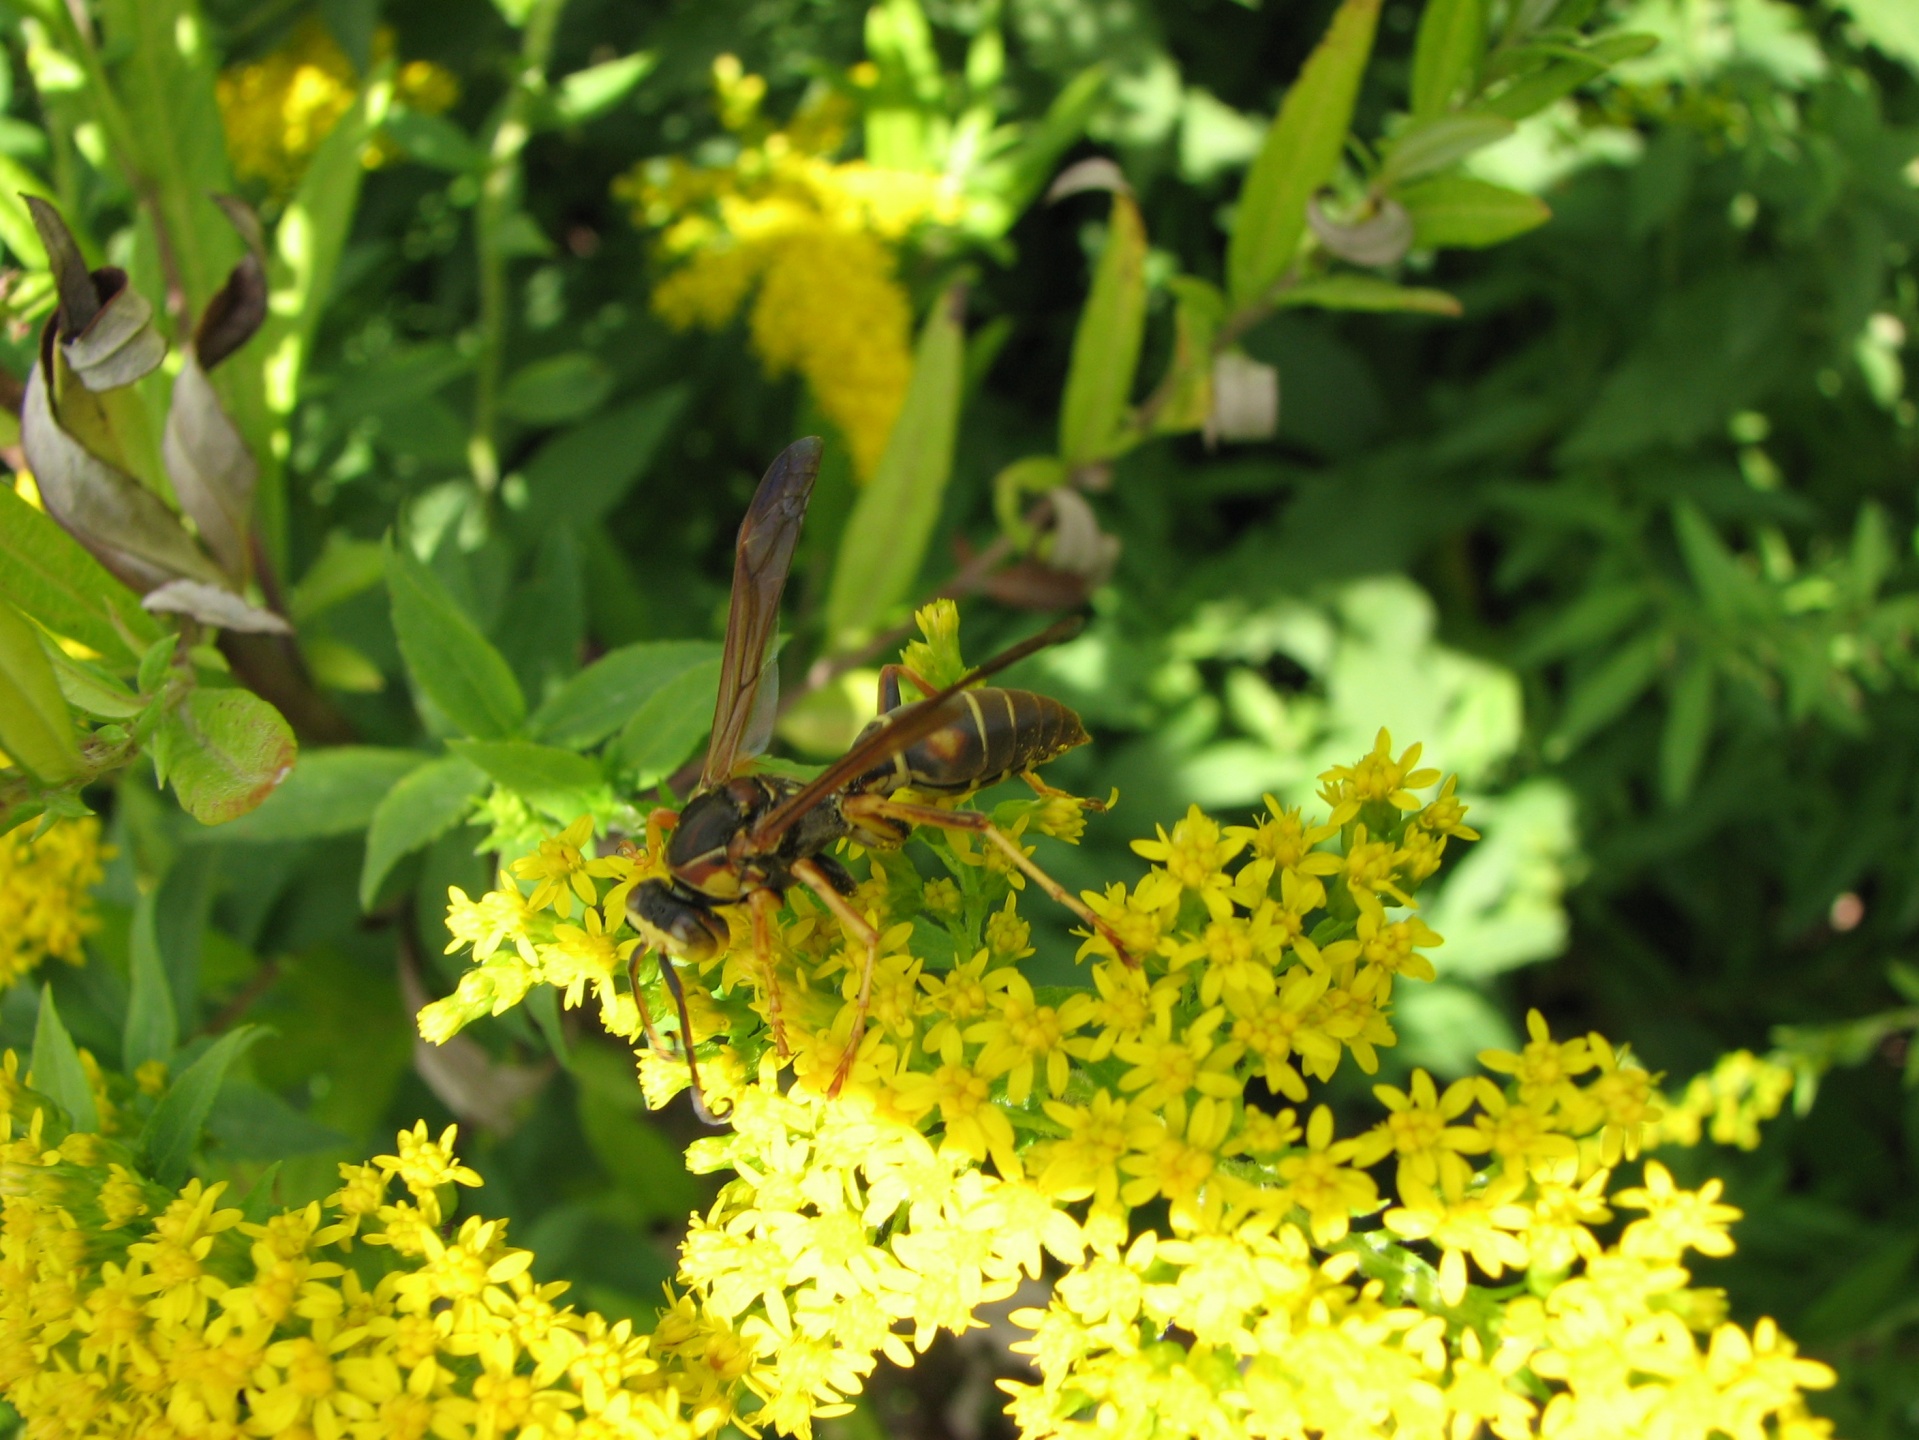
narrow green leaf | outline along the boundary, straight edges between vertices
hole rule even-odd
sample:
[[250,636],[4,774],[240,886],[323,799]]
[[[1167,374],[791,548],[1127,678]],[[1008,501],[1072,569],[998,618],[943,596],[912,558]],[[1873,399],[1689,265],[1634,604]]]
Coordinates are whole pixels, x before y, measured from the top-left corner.
[[319,1123],[264,1086],[237,1078],[229,1078],[218,1090],[204,1122],[205,1135],[218,1144],[221,1157],[242,1160],[280,1160],[344,1148],[350,1143],[347,1137]]
[[302,757],[287,780],[256,809],[206,838],[238,842],[274,842],[347,834],[367,828],[378,806],[392,790],[429,760],[421,751],[359,746],[341,746],[311,751]]
[[1766,593],[1757,578],[1748,574],[1701,511],[1689,501],[1681,501],[1674,505],[1673,523],[1681,554],[1708,612],[1719,620],[1732,620],[1743,614],[1762,614],[1768,609]]
[[1445,170],[1474,152],[1511,136],[1516,126],[1504,117],[1479,113],[1440,115],[1407,128],[1394,140],[1380,168],[1378,183],[1386,189]]
[[215,825],[235,819],[260,805],[292,771],[298,750],[291,729],[275,708],[246,690],[195,690],[172,712],[156,734],[156,760],[171,781],[184,809],[204,824]]
[[361,908],[370,908],[389,872],[400,859],[436,839],[457,824],[470,807],[472,800],[487,788],[488,775],[464,757],[455,754],[425,763],[395,785],[374,810],[369,825],[359,889]]
[[1410,93],[1412,114],[1419,120],[1443,113],[1474,80],[1485,44],[1485,0],[1427,0],[1416,35]]
[[78,776],[84,767],[68,706],[37,630],[4,597],[0,597],[0,750],[46,785],[60,785]]
[[547,813],[569,820],[583,811],[594,792],[605,788],[605,779],[598,764],[571,751],[528,741],[453,740],[448,748],[483,771],[496,783],[513,790]]
[[1547,107],[1603,73],[1608,66],[1599,60],[1578,59],[1556,62],[1522,76],[1479,105],[1484,112],[1517,122]]
[[1060,457],[1071,466],[1106,459],[1118,450],[1138,364],[1145,317],[1147,238],[1137,204],[1126,193],[1114,193],[1106,238],[1076,331],[1060,414]]
[[300,624],[382,583],[385,563],[384,547],[376,542],[353,539],[338,531],[329,534],[323,549],[294,587],[288,602],[288,616]]
[[116,660],[135,660],[165,633],[154,618],[140,607],[138,595],[118,580],[48,515],[28,504],[10,486],[0,485],[0,591],[49,629]]
[[1040,120],[1024,127],[1022,138],[1006,154],[981,166],[969,205],[969,224],[982,236],[997,237],[1009,229],[1049,181],[1062,155],[1079,139],[1099,103],[1109,76],[1104,65],[1095,65],[1079,73],[1060,90]]
[[485,166],[486,152],[475,144],[461,128],[446,117],[396,106],[385,119],[382,131],[408,158],[421,165],[455,174],[476,172]]
[[562,432],[536,450],[522,472],[527,488],[527,515],[538,516],[542,525],[567,520],[583,531],[613,509],[647,470],[686,402],[688,392],[685,386],[669,386]]
[[47,637],[41,635],[42,648],[52,666],[62,694],[70,705],[88,715],[115,720],[128,719],[143,713],[147,703],[98,665],[73,659]]
[[1548,206],[1536,197],[1466,176],[1441,176],[1401,187],[1395,195],[1414,223],[1414,245],[1420,249],[1483,248],[1505,242],[1546,222],[1552,214]]
[[610,652],[569,680],[538,709],[529,726],[542,740],[575,749],[586,749],[618,731],[654,692],[694,667],[720,659],[720,645],[704,641],[657,641],[632,644]]
[[122,1041],[122,1069],[130,1075],[148,1060],[171,1063],[179,1036],[171,984],[160,949],[156,919],[158,889],[142,892],[136,903],[130,938],[130,994]]
[[1344,150],[1358,88],[1370,52],[1381,0],[1344,0],[1329,28],[1289,91],[1242,188],[1227,257],[1228,291],[1236,308],[1257,302],[1282,278],[1291,265],[1305,228],[1307,202],[1334,174]]
[[229,1069],[242,1053],[267,1032],[258,1027],[241,1026],[221,1036],[173,1082],[150,1116],[139,1140],[155,1179],[164,1185],[176,1185],[185,1177],[186,1168]]
[[1530,668],[1604,643],[1642,613],[1653,601],[1650,592],[1640,585],[1602,584],[1593,586],[1543,624],[1514,650],[1511,663]]
[[654,691],[625,724],[613,749],[623,766],[631,772],[635,787],[646,787],[670,775],[692,752],[710,728],[719,683],[720,663],[717,659],[693,667]]
[[1600,729],[1621,715],[1650,688],[1662,667],[1666,644],[1664,635],[1654,632],[1624,644],[1573,688],[1564,707],[1558,727],[1545,746],[1549,758],[1562,759]]
[[1662,799],[1670,806],[1677,806],[1690,797],[1704,758],[1713,725],[1715,668],[1709,656],[1697,654],[1682,670],[1672,691],[1659,748],[1659,776]]
[[507,379],[499,394],[500,413],[530,425],[555,425],[577,420],[596,409],[612,389],[613,375],[604,362],[586,351],[570,351],[536,360],[522,367]]
[[1375,277],[1343,273],[1289,288],[1276,298],[1281,307],[1303,307],[1378,312],[1409,312],[1455,317],[1463,313],[1458,300],[1446,292],[1432,289],[1405,287]]
[[75,1045],[59,1017],[50,985],[43,985],[29,1065],[30,1085],[66,1110],[74,1131],[95,1132],[99,1125],[97,1108]]
[[826,626],[830,646],[843,648],[869,633],[908,593],[922,566],[952,467],[964,368],[963,291],[956,287],[936,301],[922,328],[908,393],[873,478],[859,494],[844,532],[828,592]]
[[638,52],[572,72],[559,81],[554,98],[554,115],[557,123],[564,125],[580,124],[606,113],[627,96],[656,67],[656,56],[650,52]]
[[467,735],[479,738],[502,738],[516,731],[527,717],[524,697],[506,661],[457,606],[436,576],[403,546],[389,544],[386,567],[393,621],[400,649],[416,688]]
[[392,93],[391,68],[384,65],[370,78],[350,109],[336,121],[307,164],[300,182],[275,229],[273,252],[269,261],[269,314],[255,345],[255,352],[267,358],[265,402],[275,416],[289,415],[296,402],[307,356],[356,210],[365,171],[363,156],[370,133],[384,118]]

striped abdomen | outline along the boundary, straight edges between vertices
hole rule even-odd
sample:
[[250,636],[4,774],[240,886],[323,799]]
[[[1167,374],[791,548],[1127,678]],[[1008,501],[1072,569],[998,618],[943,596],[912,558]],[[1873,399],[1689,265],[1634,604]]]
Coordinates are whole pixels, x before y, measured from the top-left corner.
[[[948,721],[920,742],[874,767],[847,786],[849,791],[885,794],[906,787],[933,793],[961,794],[996,783],[1043,764],[1088,740],[1078,715],[1051,697],[1020,690],[978,687],[954,695],[943,707]],[[876,718],[861,734],[861,741],[892,722],[893,711]]]

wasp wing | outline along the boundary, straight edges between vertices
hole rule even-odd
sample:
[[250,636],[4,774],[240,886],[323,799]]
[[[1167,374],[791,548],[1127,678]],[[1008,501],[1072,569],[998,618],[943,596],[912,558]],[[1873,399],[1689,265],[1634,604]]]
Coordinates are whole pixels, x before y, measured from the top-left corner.
[[770,735],[770,701],[760,702],[767,689],[769,644],[777,625],[780,601],[820,463],[823,442],[815,436],[791,443],[775,460],[762,479],[739,531],[719,690],[712,731],[699,782],[702,791],[730,779],[740,762],[762,749]]
[[801,815],[877,764],[913,746],[948,722],[941,708],[957,694],[1034,653],[1073,637],[1084,628],[1084,619],[1074,616],[1060,621],[1027,640],[1004,651],[967,673],[957,682],[920,701],[892,712],[891,722],[859,744],[757,823],[750,834],[753,848],[768,851]]

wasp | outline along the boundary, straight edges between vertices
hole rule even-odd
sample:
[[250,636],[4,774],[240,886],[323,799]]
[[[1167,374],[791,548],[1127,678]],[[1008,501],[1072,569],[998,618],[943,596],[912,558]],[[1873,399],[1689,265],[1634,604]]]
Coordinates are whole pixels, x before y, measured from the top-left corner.
[[[769,653],[782,595],[821,458],[822,441],[811,436],[787,446],[763,477],[738,533],[719,689],[710,740],[695,788],[681,810],[657,809],[648,817],[649,840],[664,849],[666,877],[644,880],[629,896],[628,916],[648,945],[632,955],[630,977],[650,1043],[660,1045],[639,993],[638,968],[645,951],[659,952],[662,974],[678,1003],[694,1101],[704,1115],[689,1021],[671,955],[697,965],[725,951],[732,939],[722,908],[746,906],[759,974],[778,1053],[788,1055],[772,956],[773,921],[795,884],[809,890],[865,950],[851,1033],[827,1093],[840,1092],[864,1038],[880,933],[848,900],[856,882],[829,851],[844,839],[875,848],[896,847],[920,826],[973,833],[998,849],[1045,892],[1110,941],[1127,963],[1137,963],[1109,927],[1048,874],[984,814],[898,800],[895,792],[957,798],[1018,775],[1046,794],[1033,770],[1089,739],[1077,714],[1050,696],[978,683],[1040,649],[1076,634],[1082,622],[1070,618],[980,665],[954,684],[938,690],[899,664],[884,667],[879,684],[878,713],[843,756],[809,781],[751,769],[769,742],[777,706],[777,672]],[[916,684],[925,698],[906,703],[901,680]]]

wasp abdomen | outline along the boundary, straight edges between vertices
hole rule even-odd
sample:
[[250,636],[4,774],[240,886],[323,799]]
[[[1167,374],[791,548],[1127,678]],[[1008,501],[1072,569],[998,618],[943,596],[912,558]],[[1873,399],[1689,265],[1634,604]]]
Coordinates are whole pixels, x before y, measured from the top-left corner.
[[[848,790],[884,793],[907,787],[927,792],[961,794],[985,787],[1044,764],[1088,739],[1077,714],[1048,696],[1020,690],[980,687],[959,692],[942,706],[947,722],[924,739],[852,782]],[[891,722],[891,714],[879,716],[868,730]]]

